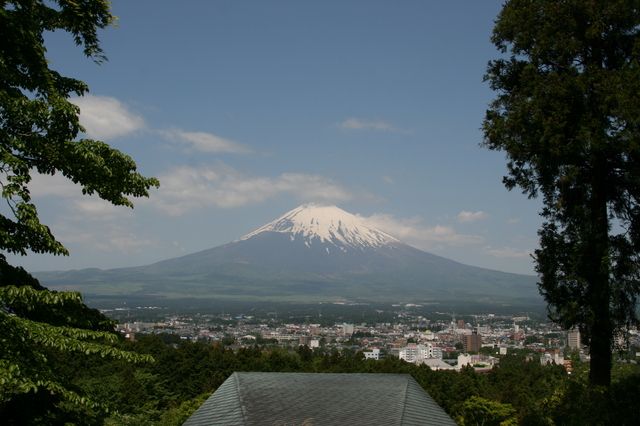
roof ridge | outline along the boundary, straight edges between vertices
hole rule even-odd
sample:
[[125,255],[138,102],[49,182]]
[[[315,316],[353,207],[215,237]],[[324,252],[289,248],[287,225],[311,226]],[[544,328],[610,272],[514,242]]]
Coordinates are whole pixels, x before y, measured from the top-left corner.
[[232,375],[234,378],[235,383],[236,387],[236,391],[238,396],[239,403],[241,415],[242,415],[243,423],[247,423],[248,419],[245,407],[244,398],[243,400],[243,395],[240,389],[240,380],[239,373],[237,372],[233,372]]
[[400,418],[400,425],[404,424],[404,417],[407,405],[407,400],[409,385],[409,381],[413,379],[411,375],[407,374],[408,377],[405,383],[404,395],[403,402],[402,412]]

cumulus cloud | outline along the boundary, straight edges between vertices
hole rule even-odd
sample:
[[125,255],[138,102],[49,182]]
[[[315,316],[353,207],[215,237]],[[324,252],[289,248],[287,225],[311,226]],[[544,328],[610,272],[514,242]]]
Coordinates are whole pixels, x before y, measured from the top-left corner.
[[298,173],[284,173],[276,177],[249,176],[225,165],[202,167],[193,167],[183,166],[174,168],[160,178],[162,185],[160,189],[152,195],[147,202],[152,204],[169,215],[177,216],[192,210],[210,207],[229,208],[253,204],[284,194],[289,195],[304,201],[312,201],[337,202],[350,200],[353,196],[347,189],[327,178],[317,175]]
[[181,143],[196,151],[212,153],[230,153],[243,154],[252,152],[249,148],[239,143],[221,137],[211,133],[203,132],[190,132],[177,129],[159,131],[160,134],[167,139]]
[[40,174],[33,172],[31,181],[28,186],[32,196],[37,197],[45,197],[50,196],[64,198],[80,197],[82,194],[81,186],[74,183],[60,174],[48,175]]
[[520,259],[529,258],[532,254],[530,251],[508,247],[495,248],[490,246],[486,246],[485,251],[490,255],[498,258],[515,259]]
[[80,217],[101,218],[111,218],[131,212],[131,209],[123,206],[116,206],[100,198],[95,194],[90,196],[82,193],[82,186],[74,183],[59,173],[52,175],[46,175],[33,173],[31,181],[28,186],[32,196],[37,198],[44,197],[51,197],[60,199],[64,199],[68,206],[72,206],[73,215]]
[[470,223],[486,219],[488,216],[488,214],[482,211],[474,211],[476,212],[468,211],[461,211],[457,216],[458,221],[462,223]]
[[416,218],[400,219],[388,214],[375,214],[364,218],[371,226],[380,229],[397,238],[405,242],[420,248],[428,249],[436,245],[459,246],[466,246],[480,244],[483,242],[483,237],[476,235],[459,233],[453,227],[441,225],[428,226],[423,223],[422,219]]
[[157,245],[157,241],[153,241],[135,234],[129,227],[130,221],[135,216],[135,211],[129,208],[121,206],[116,206],[95,196],[83,195],[80,186],[73,183],[59,174],[53,176],[34,174],[32,181],[29,185],[31,194],[35,197],[52,197],[62,200],[62,208],[58,213],[57,218],[51,227],[56,238],[71,249],[72,253],[81,250],[96,250],[108,253],[134,254],[141,253],[147,248]]
[[87,221],[120,219],[133,214],[133,210],[123,206],[116,206],[100,198],[96,194],[89,196],[82,193],[82,189],[80,185],[74,183],[60,174],[50,175],[45,175],[34,173],[29,184],[29,189],[32,196],[36,198],[55,198],[64,200],[65,210],[69,210],[64,216],[75,221]]
[[80,121],[86,132],[89,137],[104,140],[109,140],[129,134],[143,128],[145,124],[142,118],[129,110],[127,106],[115,98],[103,96],[85,95],[86,96],[73,98],[69,100],[80,108]]
[[395,132],[400,131],[391,124],[383,120],[368,120],[356,118],[348,118],[343,121],[338,126],[344,129],[355,130],[367,130],[382,131]]

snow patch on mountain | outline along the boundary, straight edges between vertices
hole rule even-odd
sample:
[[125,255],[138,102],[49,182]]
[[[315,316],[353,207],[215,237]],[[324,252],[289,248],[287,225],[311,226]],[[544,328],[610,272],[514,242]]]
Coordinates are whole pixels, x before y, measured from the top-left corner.
[[347,212],[335,206],[326,206],[315,204],[304,204],[292,210],[275,220],[242,237],[241,240],[246,240],[265,232],[289,233],[291,240],[303,238],[306,246],[310,246],[315,241],[332,244],[343,250],[350,248],[360,249],[381,247],[389,244],[400,243],[397,239],[382,231],[369,226],[364,218]]

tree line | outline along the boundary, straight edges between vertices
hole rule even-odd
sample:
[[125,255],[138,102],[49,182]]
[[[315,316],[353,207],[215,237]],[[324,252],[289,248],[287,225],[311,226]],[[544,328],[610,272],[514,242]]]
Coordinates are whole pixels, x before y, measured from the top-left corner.
[[468,366],[458,371],[433,371],[426,366],[411,364],[391,356],[378,361],[365,359],[362,352],[314,349],[301,345],[297,350],[255,345],[234,351],[220,343],[194,342],[180,339],[173,335],[143,335],[133,342],[121,340],[117,345],[118,350],[154,360],[134,365],[124,359],[103,358],[98,354],[80,357],[64,352],[48,353],[57,367],[59,379],[66,388],[100,402],[100,406],[88,407],[61,403],[58,399],[46,392],[24,395],[0,406],[0,415],[6,424],[62,424],[69,422],[79,425],[179,425],[235,371],[330,373],[385,373],[410,374],[448,414],[460,424],[469,425],[521,424],[526,425],[573,424],[634,424],[636,420],[636,397],[640,391],[640,367],[633,364],[615,364],[612,386],[607,390],[593,390],[588,385],[588,366],[576,361],[572,376],[561,366],[540,364],[538,357],[528,357],[526,352],[520,351],[502,357],[499,364],[487,373],[479,373]]

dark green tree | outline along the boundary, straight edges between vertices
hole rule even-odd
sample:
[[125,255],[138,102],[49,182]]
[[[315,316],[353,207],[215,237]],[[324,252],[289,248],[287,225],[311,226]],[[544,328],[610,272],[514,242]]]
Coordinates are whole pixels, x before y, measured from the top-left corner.
[[[98,312],[86,307],[77,293],[57,293],[46,290],[23,269],[8,265],[5,254],[50,253],[56,255],[67,255],[68,251],[40,221],[28,187],[33,172],[48,175],[59,173],[82,187],[83,194],[94,194],[116,205],[133,206],[130,197],[147,196],[150,188],[158,185],[158,180],[141,176],[130,157],[100,141],[79,137],[83,129],[79,122],[79,108],[68,101],[71,95],[84,95],[89,89],[82,81],[62,75],[50,67],[43,36],[45,32],[66,31],[83,50],[84,54],[98,63],[105,60],[96,32],[114,22],[107,0],[17,0],[0,2],[0,193],[7,206],[0,214],[0,345],[0,416],[8,423],[43,423],[88,422],[86,414],[79,414],[74,418],[64,414],[94,409],[98,406],[67,384],[51,361],[64,353],[105,356],[132,361],[149,359],[114,348],[117,337],[113,332],[113,323]],[[21,411],[21,407],[39,407]]]
[[498,426],[517,425],[517,420],[515,417],[516,411],[510,404],[504,404],[484,398],[476,396],[472,396],[463,403],[462,410],[462,416],[457,420],[465,426]]
[[539,288],[549,305],[550,317],[567,328],[578,325],[589,345],[591,354],[590,381],[592,385],[609,385],[612,360],[612,340],[615,332],[637,322],[637,298],[639,293],[640,207],[640,0],[511,0],[506,2],[495,24],[492,40],[503,56],[489,63],[486,77],[497,96],[488,109],[483,127],[485,147],[506,152],[509,172],[503,181],[508,189],[519,187],[529,198],[542,196],[544,223],[539,231],[540,247],[535,253],[536,269],[540,276]]

